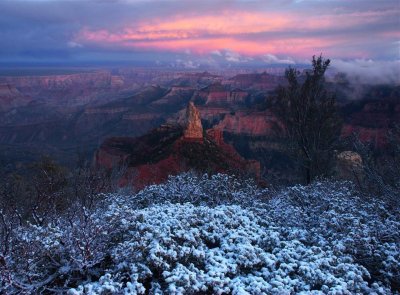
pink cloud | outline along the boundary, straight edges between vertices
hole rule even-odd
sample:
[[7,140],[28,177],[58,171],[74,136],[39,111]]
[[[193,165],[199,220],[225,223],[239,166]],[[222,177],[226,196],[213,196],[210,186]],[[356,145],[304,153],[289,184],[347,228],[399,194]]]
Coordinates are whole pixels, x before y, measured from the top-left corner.
[[[307,16],[297,13],[284,13],[233,11],[226,10],[219,14],[191,15],[177,15],[166,18],[155,18],[131,24],[126,24],[117,30],[105,29],[96,30],[86,27],[78,33],[74,41],[80,44],[87,43],[106,48],[119,48],[143,50],[181,52],[188,51],[197,54],[210,54],[224,50],[230,50],[246,56],[262,56],[266,54],[280,54],[302,58],[307,57],[316,52],[322,52],[335,55],[345,51],[350,55],[364,57],[369,52],[363,52],[358,48],[353,48],[352,52],[350,47],[357,47],[359,43],[367,42],[364,35],[350,38],[344,34],[323,34],[324,30],[342,31],[358,26],[370,25],[385,17],[398,13],[394,11],[368,11],[351,13]],[[393,34],[384,38],[393,38]]]

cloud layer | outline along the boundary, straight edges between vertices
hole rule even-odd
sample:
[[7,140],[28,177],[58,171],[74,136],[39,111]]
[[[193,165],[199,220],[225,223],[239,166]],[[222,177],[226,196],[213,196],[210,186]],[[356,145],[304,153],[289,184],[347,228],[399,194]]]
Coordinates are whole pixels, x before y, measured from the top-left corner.
[[333,59],[358,59],[399,60],[399,44],[400,9],[398,0],[373,1],[369,0],[305,0],[301,1],[283,0],[224,0],[220,1],[136,0],[2,0],[0,4],[0,36],[2,43],[0,50],[0,62],[62,61],[66,62],[89,62],[98,60],[142,62],[178,62],[193,67],[202,63],[239,63],[292,64],[309,60],[312,55],[321,53]]
[[332,66],[334,70],[344,73],[351,77],[359,83],[368,84],[400,83],[400,60],[394,61],[377,61],[361,59],[351,60],[352,61],[334,60],[332,62]]

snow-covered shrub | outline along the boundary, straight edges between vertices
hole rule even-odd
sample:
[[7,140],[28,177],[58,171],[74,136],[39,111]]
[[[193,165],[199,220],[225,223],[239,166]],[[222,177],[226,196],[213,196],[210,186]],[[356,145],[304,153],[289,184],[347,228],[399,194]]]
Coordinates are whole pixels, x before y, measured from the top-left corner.
[[182,203],[189,202],[198,205],[206,205],[213,206],[223,204],[248,204],[252,202],[266,197],[268,191],[259,189],[256,184],[252,179],[244,180],[240,180],[232,176],[224,174],[216,174],[210,176],[206,174],[200,176],[193,173],[185,173],[175,176],[170,176],[166,183],[158,185],[150,185],[134,196],[138,207],[145,207],[151,204],[157,204],[165,202],[178,203]]
[[323,246],[327,245],[340,254],[351,255],[356,262],[366,267],[374,279],[378,279],[395,288],[400,289],[400,213],[394,214],[381,200],[363,199],[363,195],[354,190],[353,185],[348,182],[336,182],[326,181],[324,182],[317,182],[309,186],[295,186],[284,190],[274,197],[262,210],[268,212],[267,216],[283,229],[293,227],[303,230],[301,239],[314,245]]
[[251,182],[238,180],[227,175],[203,176],[184,174],[169,179],[165,184],[149,186],[139,193],[130,195],[112,194],[103,195],[90,210],[76,205],[64,214],[43,225],[19,225],[8,240],[8,252],[0,255],[0,292],[5,294],[68,292],[72,294],[293,294],[389,294],[399,289],[400,237],[400,216],[387,209],[384,203],[369,199],[367,203],[348,182],[318,182],[306,187],[296,186],[274,193],[259,189]]
[[97,294],[106,294],[110,287],[117,288],[117,292],[128,294],[145,294],[146,286],[151,286],[166,294],[266,294],[270,293],[283,294],[305,291],[317,291],[321,294],[329,292],[339,293],[370,292],[366,279],[370,278],[368,272],[360,265],[354,264],[350,256],[336,256],[332,249],[308,245],[296,240],[288,240],[273,226],[267,224],[257,216],[249,211],[236,206],[219,206],[212,208],[187,204],[168,204],[155,206],[138,211],[126,225],[125,240],[111,249],[111,256],[116,266],[98,282],[87,283],[69,292],[73,294],[88,294],[96,289]]
[[106,265],[107,255],[111,240],[118,231],[117,226],[120,222],[104,216],[104,208],[100,207],[95,211],[91,212],[83,208],[71,208],[70,214],[55,219],[50,223],[41,226],[31,224],[20,226],[12,242],[12,248],[9,254],[5,256],[2,265],[0,262],[0,289],[7,293],[20,292],[33,293],[45,290],[60,291],[65,290],[66,286],[75,285],[84,278],[98,277]]

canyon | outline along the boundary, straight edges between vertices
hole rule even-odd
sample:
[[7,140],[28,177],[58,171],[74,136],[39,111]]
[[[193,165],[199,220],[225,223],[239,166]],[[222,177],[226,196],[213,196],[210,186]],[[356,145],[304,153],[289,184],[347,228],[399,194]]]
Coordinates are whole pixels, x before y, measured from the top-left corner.
[[[202,127],[211,142],[233,147],[242,158],[259,160],[261,175],[280,166],[287,160],[281,151],[282,144],[276,132],[281,126],[269,104],[277,86],[284,83],[284,77],[263,73],[238,74],[233,76],[212,74],[207,72],[185,72],[150,69],[134,69],[122,68],[109,70],[95,70],[68,74],[23,76],[0,76],[0,163],[11,170],[37,160],[44,155],[50,155],[63,164],[73,166],[79,156],[91,161],[96,150],[111,138],[136,138],[142,136],[164,124],[171,125],[184,120],[188,104],[192,102],[197,107],[195,117],[200,116]],[[356,133],[362,141],[369,142],[377,148],[385,146],[387,130],[400,122],[400,91],[398,85],[386,86],[367,86],[369,96],[355,100],[350,97],[342,97],[339,91],[340,110],[343,118],[342,138]],[[110,164],[115,160],[103,151],[95,153],[98,161]],[[188,137],[198,137],[201,132],[194,126]],[[341,89],[336,84],[331,87]],[[169,159],[165,165],[171,164]]]

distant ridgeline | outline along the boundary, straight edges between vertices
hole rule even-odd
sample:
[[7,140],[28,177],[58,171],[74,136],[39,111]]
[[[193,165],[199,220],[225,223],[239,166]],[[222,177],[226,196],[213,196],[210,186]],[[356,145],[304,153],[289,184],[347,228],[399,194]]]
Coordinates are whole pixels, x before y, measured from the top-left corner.
[[135,138],[127,137],[113,137],[105,140],[95,154],[95,165],[109,169],[127,168],[119,182],[121,186],[132,185],[137,189],[153,183],[159,183],[167,179],[169,175],[175,175],[185,171],[194,170],[202,173],[206,172],[211,174],[222,172],[251,177],[260,180],[260,162],[253,160],[244,160],[232,146],[224,142],[222,130],[213,128],[204,131],[201,121],[200,114],[193,102],[189,102],[184,115],[179,118],[177,122],[163,125],[140,137]]

